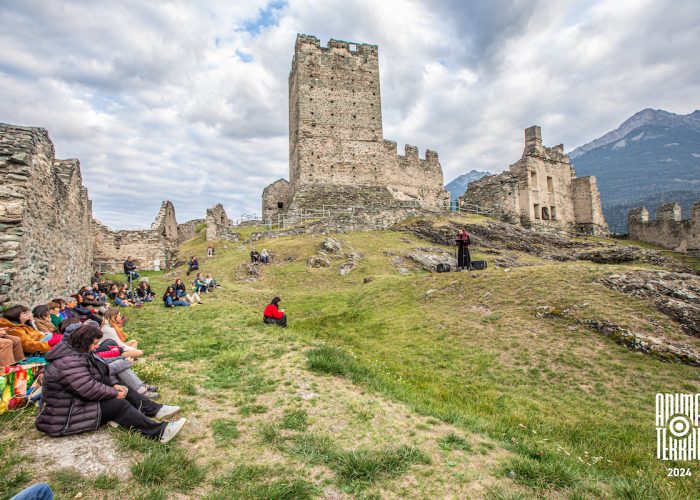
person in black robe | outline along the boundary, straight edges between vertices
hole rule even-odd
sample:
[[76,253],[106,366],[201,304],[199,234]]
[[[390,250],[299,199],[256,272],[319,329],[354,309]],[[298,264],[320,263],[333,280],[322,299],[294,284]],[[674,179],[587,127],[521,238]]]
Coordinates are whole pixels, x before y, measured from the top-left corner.
[[457,236],[455,239],[455,243],[458,247],[457,256],[457,270],[460,271],[466,269],[471,271],[471,262],[469,249],[470,241],[469,235],[464,228],[460,228]]

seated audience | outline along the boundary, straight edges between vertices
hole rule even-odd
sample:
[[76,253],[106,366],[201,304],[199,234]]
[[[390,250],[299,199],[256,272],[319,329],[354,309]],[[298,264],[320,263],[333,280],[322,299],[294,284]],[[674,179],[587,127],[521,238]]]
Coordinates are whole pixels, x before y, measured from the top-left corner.
[[27,306],[17,305],[7,309],[3,312],[3,316],[0,320],[0,327],[7,327],[7,334],[20,338],[22,348],[24,353],[29,354],[33,354],[38,353],[43,354],[48,352],[52,348],[48,341],[54,337],[50,334],[44,334],[36,329],[33,320],[33,315]]
[[141,281],[135,291],[136,297],[140,300],[146,302],[151,302],[154,296],[154,295],[148,282],[144,281]]
[[187,295],[186,286],[180,278],[177,278],[172,286],[173,286],[174,289],[178,297],[182,297],[186,295],[186,293]]
[[188,301],[182,299],[182,296],[179,295],[180,292],[175,290],[174,286],[169,286],[163,296],[163,301],[166,307],[184,306],[188,306],[190,305]]
[[120,287],[115,283],[110,286],[108,293],[107,291],[107,296],[110,300],[114,300],[117,296],[120,290]]
[[253,248],[250,253],[251,263],[255,264],[259,262],[260,262],[260,253],[255,250],[257,249]]
[[194,291],[197,293],[208,293],[209,289],[208,285],[205,283],[204,279],[201,274],[202,273],[197,273],[197,274],[193,283],[194,287]]
[[133,261],[133,258],[129,255],[125,261],[124,260],[123,266],[124,272],[126,276],[127,281],[132,280],[132,281],[137,280],[140,276],[136,270],[136,265]]
[[270,257],[268,251],[265,249],[263,249],[260,255],[260,262],[267,264],[270,262]]
[[274,297],[271,301],[266,307],[264,311],[264,324],[275,324],[282,327],[287,327],[287,318],[284,309],[279,309],[278,306],[281,299],[278,297]]
[[54,305],[57,310],[58,308],[57,304],[52,303],[48,305],[40,305],[35,307],[32,311],[35,325],[37,330],[52,337],[48,341],[52,347],[62,339],[62,335],[59,334],[51,319],[50,307]]
[[187,294],[186,286],[179,277],[172,286],[173,287],[178,298],[183,298],[191,304],[195,302],[202,303],[201,297],[196,291],[191,295]]
[[120,291],[117,296],[114,300],[114,305],[120,307],[132,307],[137,306],[136,302],[132,299],[128,299],[126,294],[124,291]]
[[98,325],[101,321],[101,317],[97,313],[97,311],[83,305],[82,302],[82,296],[79,294],[73,294],[66,302],[66,306],[74,315],[86,317],[98,323]]
[[96,271],[92,277],[91,276],[90,281],[91,285],[99,284],[102,280],[101,276],[103,275],[98,271]]
[[183,418],[171,423],[157,422],[150,417],[160,419],[172,416],[179,411],[179,407],[158,404],[118,383],[110,376],[107,364],[92,353],[97,347],[102,336],[101,329],[92,325],[83,325],[74,331],[46,357],[50,363],[44,371],[44,383],[39,412],[35,424],[37,429],[53,437],[72,435],[92,430],[111,421],[137,431],[147,438],[156,439],[164,443],[170,441],[181,429],[187,420]]
[[8,335],[6,327],[0,327],[0,368],[13,364],[24,359],[25,359],[21,341],[19,337]]
[[131,357],[137,357],[143,355],[143,352],[137,348],[137,343],[135,340],[127,341],[127,336],[122,329],[123,319],[121,313],[118,309],[110,309],[105,313],[101,327],[103,334],[102,340],[100,344],[110,341],[122,348],[124,352],[131,351],[135,351],[139,355]]
[[207,251],[207,257],[213,257],[214,255],[214,249],[212,245],[209,245]]
[[60,303],[53,301],[48,304],[50,315],[50,321],[57,330],[60,324],[65,318],[62,316],[61,311],[62,307]]

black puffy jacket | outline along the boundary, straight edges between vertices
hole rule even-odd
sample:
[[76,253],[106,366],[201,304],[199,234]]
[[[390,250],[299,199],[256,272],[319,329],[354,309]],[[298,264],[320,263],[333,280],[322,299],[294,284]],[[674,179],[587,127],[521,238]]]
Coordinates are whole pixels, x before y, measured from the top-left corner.
[[37,429],[53,437],[75,434],[95,430],[99,427],[101,415],[99,401],[117,397],[117,391],[112,386],[118,382],[110,377],[108,366],[99,358],[90,353],[82,353],[75,350],[65,342],[59,342],[44,358],[51,363],[45,368],[42,396],[39,407],[39,411],[35,424]]

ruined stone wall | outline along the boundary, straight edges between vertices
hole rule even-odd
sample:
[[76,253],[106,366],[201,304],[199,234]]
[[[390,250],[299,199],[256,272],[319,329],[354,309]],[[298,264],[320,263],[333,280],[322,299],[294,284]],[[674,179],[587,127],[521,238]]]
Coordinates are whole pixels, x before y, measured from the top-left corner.
[[[327,47],[321,47],[318,39],[312,36],[298,35],[295,47],[295,53],[289,78],[290,184],[291,201],[285,210],[320,208],[324,205],[347,206],[353,203],[365,205],[379,202],[385,207],[396,201],[413,201],[426,208],[438,208],[449,199],[443,187],[443,176],[436,152],[427,151],[425,160],[418,159],[418,149],[407,145],[405,155],[397,155],[396,144],[383,139],[379,75],[378,50],[376,45],[358,44],[330,39]],[[276,214],[276,209],[264,206],[263,213]],[[265,205],[271,196],[263,196]],[[329,187],[338,188],[334,194]]]
[[139,270],[154,270],[156,260],[160,269],[166,269],[171,265],[178,243],[177,234],[175,239],[169,239],[161,232],[153,229],[135,230],[112,230],[94,218],[92,222],[93,268],[102,272],[115,273],[123,273],[123,263],[128,256],[132,256]]
[[205,233],[206,241],[226,240],[233,241],[239,241],[240,235],[234,231],[232,222],[227,216],[226,212],[221,204],[218,204],[207,210],[205,222],[206,226]]
[[594,234],[608,234],[600,203],[600,197],[594,177],[577,178],[562,145],[543,147],[540,127],[534,126],[525,130],[525,146],[521,159],[510,166],[508,171],[500,175],[487,177],[469,184],[467,191],[460,201],[462,205],[474,205],[508,215],[508,218],[530,227],[541,230],[575,231],[579,230]]
[[32,306],[47,301],[53,297],[75,291],[77,287],[89,281],[91,272],[92,248],[90,241],[91,204],[82,182],[79,160],[55,160],[54,147],[45,129],[0,124],[0,238],[0,304],[20,303]]
[[657,211],[655,220],[650,220],[649,211],[644,207],[633,209],[628,214],[629,239],[636,240],[654,244],[691,255],[700,256],[700,202],[693,205],[690,219],[682,220],[681,215],[681,209],[678,203],[670,203],[662,206]]
[[184,223],[178,224],[178,245],[186,241],[195,237],[197,228],[201,224],[205,224],[205,219],[194,219]]
[[262,197],[262,217],[264,221],[275,220],[278,214],[284,213],[289,206],[293,193],[290,184],[284,179],[280,179],[265,188]]

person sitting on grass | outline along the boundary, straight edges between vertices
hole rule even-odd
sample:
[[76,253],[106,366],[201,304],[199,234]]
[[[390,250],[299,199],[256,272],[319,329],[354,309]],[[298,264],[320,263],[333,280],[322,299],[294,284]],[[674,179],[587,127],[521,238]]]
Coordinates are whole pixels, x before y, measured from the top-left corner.
[[48,304],[50,315],[50,320],[56,329],[58,329],[61,322],[66,318],[62,317],[61,310],[62,305],[54,301],[53,301]]
[[261,262],[265,264],[269,264],[270,260],[270,257],[268,252],[267,249],[263,249],[261,253],[259,258]]
[[49,344],[53,346],[59,342],[62,338],[62,335],[60,335],[51,320],[51,315],[50,311],[52,307],[58,310],[59,306],[57,304],[51,303],[49,304],[36,306],[32,311],[35,325],[37,330],[45,334],[53,336],[49,340]]
[[274,297],[271,301],[266,307],[264,311],[264,317],[263,319],[265,324],[275,324],[281,327],[287,327],[287,318],[284,309],[279,309],[278,307],[281,300],[279,297]]
[[40,431],[52,437],[66,436],[94,430],[110,421],[136,431],[145,437],[165,443],[171,440],[182,428],[186,422],[185,417],[170,423],[156,421],[151,418],[163,419],[174,415],[181,409],[176,406],[161,405],[117,383],[116,379],[110,376],[107,364],[92,353],[98,346],[103,333],[95,325],[82,325],[70,334],[66,341],[59,344],[46,358],[50,363],[44,371],[44,385],[35,426]]
[[151,302],[154,296],[154,294],[148,282],[144,281],[141,281],[135,291],[136,295],[139,300],[146,302]]
[[194,256],[191,256],[188,262],[188,269],[187,274],[188,276],[191,272],[199,269],[199,265],[196,256],[192,255]]
[[23,348],[19,337],[8,335],[6,327],[0,327],[0,368],[14,364],[25,359]]
[[204,280],[204,282],[208,287],[209,290],[212,291],[217,288],[223,288],[212,276],[211,274],[208,274]]
[[176,295],[179,299],[185,300],[189,303],[192,304],[196,302],[201,304],[202,302],[200,295],[195,291],[191,296],[187,292],[186,287],[182,280],[178,278],[172,286],[175,291]]
[[209,289],[209,288],[201,274],[202,273],[197,273],[197,274],[193,282],[194,287],[194,291],[199,294],[200,293],[208,293]]
[[250,253],[251,263],[256,264],[260,262],[260,253],[254,248],[253,248]]
[[82,296],[79,294],[73,294],[67,301],[66,306],[71,310],[74,315],[86,317],[93,320],[99,324],[101,321],[101,317],[97,313],[97,311],[83,305],[82,302]]
[[187,306],[194,305],[202,302],[195,302],[193,296],[187,295],[180,297],[177,294],[173,286],[169,286],[163,296],[163,300],[166,307]]
[[0,328],[7,328],[7,334],[20,338],[23,351],[27,354],[33,354],[37,353],[42,354],[46,353],[53,347],[48,343],[54,336],[50,334],[44,334],[36,329],[33,320],[33,315],[27,306],[17,305],[7,309],[3,312],[3,316],[0,320]]
[[107,341],[111,341],[118,346],[122,348],[124,352],[134,351],[139,355],[133,357],[138,357],[143,355],[143,351],[138,349],[138,343],[134,340],[127,341],[127,337],[122,329],[123,319],[119,309],[114,308],[109,310],[105,313],[101,327],[103,334],[101,345]]
[[50,301],[56,304],[59,306],[58,319],[58,324],[55,323],[54,319],[52,316],[52,322],[56,324],[56,328],[58,329],[61,321],[73,317],[72,313],[69,313],[66,307],[66,300],[63,298],[55,298]]

